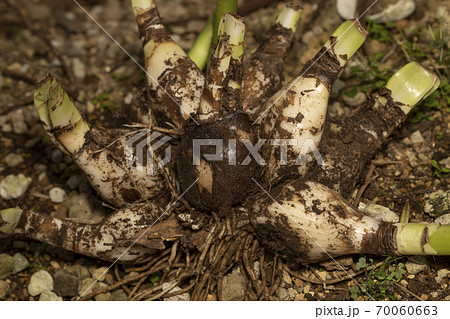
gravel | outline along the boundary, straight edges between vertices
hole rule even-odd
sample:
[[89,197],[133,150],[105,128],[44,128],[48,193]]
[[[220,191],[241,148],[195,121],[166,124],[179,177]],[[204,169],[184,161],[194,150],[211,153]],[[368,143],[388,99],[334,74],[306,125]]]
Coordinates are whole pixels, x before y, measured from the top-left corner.
[[441,216],[437,218],[436,218],[434,222],[437,223],[441,224],[442,225],[450,225],[450,214],[446,214]]
[[439,163],[440,165],[445,168],[450,169],[450,157],[447,158],[439,161]]
[[76,57],[72,59],[72,67],[74,75],[79,81],[84,80],[84,79],[86,75],[86,68],[84,63],[77,57]]
[[76,295],[78,291],[79,285],[79,277],[75,272],[71,272],[66,269],[59,269],[55,272],[54,279],[54,290],[59,296],[68,297],[72,297]]
[[40,270],[32,275],[28,287],[28,293],[32,296],[36,296],[41,294],[42,292],[47,291],[52,291],[53,289],[53,279],[50,274],[46,271],[44,270]]
[[24,270],[29,267],[29,263],[27,259],[24,255],[20,253],[17,253],[13,255],[14,265],[13,274],[18,273]]
[[435,279],[437,283],[441,283],[445,277],[446,278],[450,273],[450,270],[445,268],[443,269],[438,270],[437,275],[435,278]]
[[354,97],[351,97],[344,93],[342,94],[342,98],[346,105],[354,107],[358,106],[364,103],[367,99],[367,98],[366,94],[362,92],[358,92]]
[[49,195],[52,202],[57,203],[62,203],[64,200],[66,196],[66,193],[64,189],[58,187],[54,187],[49,191]]
[[285,270],[283,270],[282,277],[283,282],[287,285],[290,286],[292,285],[292,281],[291,277],[287,271]]
[[68,217],[91,222],[98,222],[102,220],[106,215],[101,209],[99,203],[98,205],[98,200],[94,200],[93,197],[85,193],[73,195],[65,201],[65,205],[68,209]]
[[[190,294],[188,293],[182,293],[182,294],[166,298],[164,298],[164,301],[189,301],[190,299]],[[167,290],[172,283],[173,282],[167,282],[162,285],[162,290]],[[169,291],[172,292],[176,292],[182,289],[176,285],[174,288]]]
[[244,300],[244,294],[246,286],[245,278],[241,273],[239,267],[233,269],[232,273],[227,275],[223,278],[222,289],[222,293],[221,300],[226,301],[240,301]]
[[78,289],[78,295],[80,296],[88,294],[92,292],[95,285],[95,279],[88,277],[90,278],[84,278],[86,279],[82,280],[81,284]]
[[411,144],[416,144],[424,142],[423,136],[419,130],[418,130],[411,134],[410,139]]
[[22,174],[14,175],[12,174],[5,177],[0,183],[0,196],[4,199],[8,200],[9,199],[17,199],[24,195],[27,189],[31,183],[32,179]]
[[81,180],[81,176],[79,175],[72,175],[67,181],[67,186],[72,190],[76,189],[80,184]]
[[4,160],[8,167],[13,167],[17,166],[23,162],[24,160],[22,156],[17,154],[11,153],[6,156]]
[[102,267],[95,269],[92,273],[92,278],[93,278],[101,282],[105,280],[106,276],[108,273],[108,268],[106,267]]
[[346,87],[346,83],[340,79],[337,79],[335,83],[334,83],[332,87],[331,94],[333,97],[337,97],[343,88],[344,89]]
[[415,275],[429,268],[426,259],[421,256],[418,256],[413,259],[408,259],[408,260],[405,264],[406,269],[408,274],[413,275]]
[[39,301],[63,301],[63,298],[59,296],[55,293],[51,291],[43,291],[40,295]]
[[393,212],[388,208],[381,205],[375,204],[374,203],[366,204],[360,202],[358,208],[358,209],[362,211],[368,215],[379,220],[387,222],[398,222],[399,220],[399,216]]
[[287,300],[288,298],[288,293],[286,289],[281,287],[279,288],[278,289],[277,294],[279,298],[279,300]]
[[10,124],[11,123],[12,123],[12,127],[15,134],[24,134],[28,132],[28,127],[26,123],[23,114],[23,112],[20,108],[19,110],[9,113]]
[[8,275],[12,273],[14,269],[14,261],[13,257],[7,254],[0,254],[0,276],[3,276]]
[[60,163],[63,159],[64,154],[63,154],[61,150],[57,149],[55,149],[52,151],[51,158],[52,162],[56,163]]
[[76,264],[65,268],[66,271],[69,272],[75,273],[79,279],[80,285],[82,281],[88,278],[90,278],[90,274],[87,268],[78,264]]
[[127,296],[123,289],[118,289],[111,292],[111,301],[125,301],[127,300]]
[[10,285],[7,281],[1,280],[0,281],[0,300],[5,300],[8,296],[10,292]]
[[[91,278],[87,278],[82,281],[82,282],[78,290],[78,295],[80,296],[84,296],[90,294],[94,289],[96,290],[100,290],[108,287],[109,286],[105,283],[96,281],[95,279]],[[96,296],[95,295],[95,300],[98,301],[110,301],[112,297],[111,291],[106,293],[103,293]]]
[[450,190],[445,191],[439,190],[428,195],[425,201],[424,210],[425,212],[434,217],[438,217],[442,215],[450,213]]
[[[98,301],[111,301],[112,299],[112,294],[111,292],[108,292],[100,294],[96,296],[95,295],[95,300]],[[96,289],[99,290],[107,288],[109,286],[105,283],[101,282],[97,282],[95,285]]]

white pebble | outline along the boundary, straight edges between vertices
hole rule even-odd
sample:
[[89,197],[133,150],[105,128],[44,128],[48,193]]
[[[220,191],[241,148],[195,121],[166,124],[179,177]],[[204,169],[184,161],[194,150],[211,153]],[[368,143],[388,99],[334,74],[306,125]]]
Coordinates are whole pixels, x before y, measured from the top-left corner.
[[12,174],[5,177],[0,183],[0,196],[4,199],[15,199],[20,198],[24,194],[31,183],[32,179],[21,174],[17,175],[12,175]]
[[442,225],[450,225],[450,214],[446,214],[441,216],[437,218],[436,218],[434,222],[437,223],[441,224]]
[[62,203],[64,200],[66,195],[65,191],[61,188],[57,187],[53,187],[49,192],[49,195],[52,202],[57,203]]
[[21,155],[10,153],[12,154],[8,154],[5,158],[5,163],[10,167],[14,167],[20,164],[24,161],[23,157]]
[[379,220],[387,222],[398,222],[399,220],[399,216],[393,212],[388,208],[377,204],[371,203],[367,205],[361,202],[358,207],[358,209],[362,211],[368,215]]
[[426,260],[425,258],[415,257],[419,262],[413,261],[415,260],[410,259],[405,263],[405,267],[408,273],[408,274],[415,275],[429,268],[429,267],[426,262]]
[[420,131],[418,130],[411,134],[410,139],[410,140],[412,144],[421,143],[424,141],[423,137]]
[[31,278],[30,282],[28,286],[28,293],[32,296],[36,296],[40,294],[45,291],[49,291],[53,290],[53,279],[47,271],[41,270],[32,275]]
[[63,301],[63,298],[59,296],[55,293],[51,291],[43,291],[40,296],[39,301]]

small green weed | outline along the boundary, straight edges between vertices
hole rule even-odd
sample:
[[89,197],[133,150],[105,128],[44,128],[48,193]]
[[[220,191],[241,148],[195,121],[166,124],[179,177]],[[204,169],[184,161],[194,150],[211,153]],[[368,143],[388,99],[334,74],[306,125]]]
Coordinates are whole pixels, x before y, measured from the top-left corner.
[[441,167],[437,161],[435,160],[431,160],[431,164],[434,168],[434,173],[433,177],[441,178],[443,174],[447,174],[450,173],[450,169],[449,169],[445,167]]
[[356,270],[366,269],[366,280],[357,280],[360,286],[356,285],[349,288],[351,298],[355,299],[359,296],[367,293],[376,300],[385,300],[388,298],[392,300],[396,300],[393,294],[393,289],[394,283],[400,281],[405,273],[404,264],[396,262],[401,258],[389,256],[379,268],[375,266],[372,259],[367,260],[365,257],[361,257],[355,266]]
[[396,27],[396,23],[394,22],[389,22],[385,24],[379,24],[372,20],[368,20],[367,28],[371,35],[371,37],[383,43],[391,44],[393,42],[393,38],[390,34],[390,30],[394,29]]
[[114,81],[118,82],[126,78],[127,76],[125,74],[113,72],[112,71],[111,75]]
[[361,64],[359,65],[352,66],[350,70],[352,76],[355,76],[359,74],[365,74],[364,78],[362,78],[359,84],[353,87],[349,90],[344,93],[350,97],[356,96],[357,92],[360,91],[370,94],[374,91],[376,91],[386,84],[393,72],[391,69],[380,70],[381,61],[384,55],[383,53],[378,53],[373,57],[368,57],[361,60]]
[[150,282],[154,284],[156,284],[160,279],[159,275],[156,274],[150,277]]
[[[439,110],[443,110],[442,106],[450,105],[450,85],[447,80],[443,77],[441,77],[441,82],[438,89],[434,92],[417,107],[413,108],[412,112],[409,117],[412,123],[416,123],[420,122],[424,118],[431,121],[435,119],[431,116],[424,116],[428,113]],[[445,112],[449,111],[449,107],[445,107]]]
[[107,109],[111,111],[120,109],[120,106],[110,101],[109,100],[109,95],[108,93],[104,93],[95,97],[92,101],[93,104],[97,106],[101,109]]

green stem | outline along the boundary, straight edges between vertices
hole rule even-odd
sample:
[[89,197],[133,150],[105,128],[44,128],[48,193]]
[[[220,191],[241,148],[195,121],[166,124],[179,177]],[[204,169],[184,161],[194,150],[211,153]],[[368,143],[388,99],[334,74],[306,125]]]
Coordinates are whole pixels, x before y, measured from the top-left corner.
[[136,8],[146,9],[150,8],[153,4],[153,0],[131,0],[131,4],[133,9],[136,15]]
[[206,74],[207,81],[204,93],[207,91],[207,99],[203,98],[198,111],[200,121],[207,121],[217,115],[223,105],[223,101],[234,101],[236,97],[230,97],[240,91],[242,83],[242,69],[243,45],[245,30],[245,25],[242,18],[226,12],[220,20],[218,37],[218,43],[214,51],[209,60],[209,65]]
[[[209,58],[213,53],[218,41],[219,27],[224,13],[237,13],[237,0],[216,0],[216,8],[213,19],[213,31],[211,45],[210,50],[209,48],[208,53]],[[210,62],[208,58],[208,63]]]
[[208,19],[204,27],[196,39],[194,43],[188,53],[188,55],[191,59],[197,66],[199,69],[203,70],[206,66],[209,56],[209,51],[213,35],[213,16],[211,15]]
[[398,223],[393,225],[397,226],[396,237],[397,250],[399,254],[406,255],[450,255],[450,225],[409,223]]
[[222,17],[224,13],[236,13],[237,11],[237,0],[216,0],[216,9],[214,15],[214,26],[212,38],[212,43],[214,46],[216,45],[218,40],[217,38],[219,31],[219,27]]
[[82,116],[68,95],[64,90],[59,82],[54,79],[51,75],[47,75],[34,94],[34,103],[43,124],[48,133],[61,148],[70,154],[76,154],[82,147],[85,141],[85,135],[89,130],[88,124]]
[[419,64],[415,62],[410,62],[394,74],[389,80],[385,87],[392,91],[391,95],[394,101],[402,103],[401,108],[407,115],[412,107],[427,97],[439,87],[440,81],[438,77],[432,72],[423,67]]
[[[217,60],[217,70],[212,71],[219,71],[221,75],[220,82],[221,84],[228,77],[228,73],[233,71],[230,67],[233,58],[237,64],[242,64],[243,48],[243,43],[245,31],[245,26],[242,20],[226,12],[222,17],[219,25],[218,44],[212,56]],[[237,85],[236,89],[241,86],[241,83],[234,83],[231,78],[229,85],[233,86]]]
[[358,20],[347,20],[338,27],[334,32],[329,40],[324,44],[325,48],[333,50],[340,63],[342,68],[351,57],[356,52],[366,39],[367,32],[361,25]]
[[276,23],[278,23],[282,26],[287,29],[291,29],[294,33],[296,29],[301,16],[302,11],[303,11],[301,7],[296,4],[298,3],[292,3],[288,2],[284,7],[279,14],[277,18]]

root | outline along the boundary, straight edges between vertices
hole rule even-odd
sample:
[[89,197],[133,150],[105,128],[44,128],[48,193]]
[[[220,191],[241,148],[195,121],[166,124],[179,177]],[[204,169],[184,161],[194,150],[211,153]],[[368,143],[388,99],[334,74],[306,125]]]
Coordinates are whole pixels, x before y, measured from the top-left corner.
[[[241,273],[246,278],[245,300],[274,300],[276,291],[281,281],[281,274],[283,267],[282,259],[277,256],[275,261],[273,274],[271,280],[267,282],[266,270],[269,263],[265,262],[266,252],[255,236],[246,216],[231,214],[228,217],[216,220],[212,217],[205,236],[204,243],[197,249],[192,249],[192,245],[181,239],[175,241],[167,248],[151,258],[142,266],[125,269],[125,273],[139,272],[138,275],[122,279],[116,267],[115,272],[118,282],[104,289],[98,290],[79,298],[79,300],[89,300],[100,294],[113,291],[120,288],[124,289],[127,294],[129,300],[159,300],[190,293],[190,300],[222,299],[223,287],[223,279],[232,268],[239,266]],[[255,274],[255,260],[260,262],[260,275]],[[156,275],[160,277],[156,284],[151,283],[150,278]],[[176,286],[179,290],[173,291]]]

